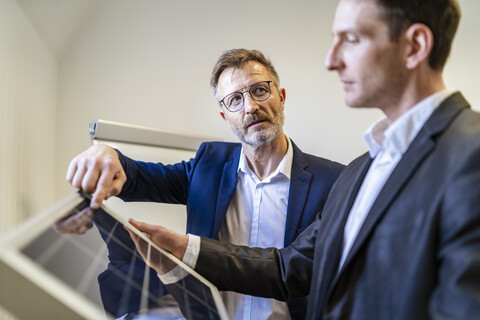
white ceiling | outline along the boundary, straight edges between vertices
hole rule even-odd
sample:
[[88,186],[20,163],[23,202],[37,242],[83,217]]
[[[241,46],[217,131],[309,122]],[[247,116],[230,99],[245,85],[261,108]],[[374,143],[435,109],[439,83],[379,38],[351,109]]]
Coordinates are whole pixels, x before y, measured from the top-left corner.
[[89,14],[94,7],[100,0],[17,0],[19,4],[51,52],[59,61],[64,53]]

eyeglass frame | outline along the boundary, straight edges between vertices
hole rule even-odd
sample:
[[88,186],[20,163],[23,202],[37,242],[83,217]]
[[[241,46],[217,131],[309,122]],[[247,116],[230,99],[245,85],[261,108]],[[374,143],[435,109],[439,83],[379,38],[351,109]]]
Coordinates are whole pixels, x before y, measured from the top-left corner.
[[[243,109],[245,101],[244,94],[248,92],[250,96],[254,101],[261,102],[268,100],[271,96],[271,93],[272,89],[270,85],[271,82],[272,84],[272,81],[275,86],[277,85],[272,80],[268,80],[264,81],[260,81],[240,89],[245,89],[242,91],[235,91],[228,94],[222,99],[221,98],[220,103],[224,105],[227,110],[231,112],[237,112]],[[259,100],[252,95],[250,91],[252,87],[259,84],[264,82],[267,83],[269,90],[269,96],[262,100]],[[224,101],[226,98],[232,95],[237,93],[241,94],[242,98],[242,107],[237,110],[233,111],[228,108]]]

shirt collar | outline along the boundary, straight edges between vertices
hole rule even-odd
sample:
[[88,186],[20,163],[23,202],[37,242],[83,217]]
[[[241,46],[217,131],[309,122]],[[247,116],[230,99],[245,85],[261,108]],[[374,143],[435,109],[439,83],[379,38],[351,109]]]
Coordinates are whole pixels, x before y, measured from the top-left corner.
[[[286,153],[279,164],[274,172],[263,180],[266,182],[270,181],[271,178],[276,176],[281,173],[290,180],[291,175],[291,171],[293,160],[293,148],[290,140],[287,136],[287,144],[288,144]],[[255,175],[253,171],[249,168],[247,160],[242,146],[241,150],[239,164],[237,172],[241,172]]]
[[376,122],[370,126],[364,134],[364,140],[369,150],[370,157],[374,158],[381,150],[390,149],[403,155],[421,128],[436,108],[449,96],[454,92],[450,90],[443,90],[432,95],[419,102],[390,125],[386,117]]

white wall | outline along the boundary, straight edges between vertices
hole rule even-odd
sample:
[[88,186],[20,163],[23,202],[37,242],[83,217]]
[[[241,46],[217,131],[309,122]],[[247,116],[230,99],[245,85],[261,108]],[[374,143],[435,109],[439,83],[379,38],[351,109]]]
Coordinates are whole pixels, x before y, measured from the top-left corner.
[[[52,204],[55,198],[54,180],[55,168],[54,148],[55,138],[57,67],[56,63],[47,49],[15,0],[0,0],[0,153],[0,233],[17,224],[31,214]],[[15,319],[2,311],[0,305],[0,319]]]
[[476,0],[458,0],[462,9],[462,19],[456,37],[454,41],[450,60],[447,63],[444,73],[447,84],[450,88],[460,89],[475,110],[480,110],[480,59],[477,57],[480,52],[480,21],[479,17],[480,9],[480,1]]
[[[70,159],[89,145],[86,128],[90,120],[101,118],[197,134],[217,136],[227,140],[235,140],[229,129],[220,118],[208,84],[211,69],[216,59],[224,49],[243,47],[260,49],[271,58],[287,91],[286,114],[286,132],[303,150],[346,163],[365,150],[361,135],[369,124],[380,117],[380,112],[373,110],[351,110],[345,106],[337,75],[326,71],[322,63],[331,41],[330,28],[337,1],[248,0],[239,2],[219,0],[202,1],[118,0],[100,1],[60,63],[59,78],[59,102],[57,146],[57,171],[58,195],[66,193],[64,174]],[[472,103],[478,108],[480,101],[476,84],[479,73],[479,62],[472,54],[480,52],[480,46],[476,38],[480,24],[473,14],[480,11],[480,2],[476,0],[462,0],[464,16],[455,45],[454,54],[446,71],[448,84],[462,88]]]
[[0,0],[0,159],[0,232],[24,219],[27,215],[51,205],[55,198],[54,187],[55,161],[54,154],[57,93],[57,64],[47,49],[15,0]]

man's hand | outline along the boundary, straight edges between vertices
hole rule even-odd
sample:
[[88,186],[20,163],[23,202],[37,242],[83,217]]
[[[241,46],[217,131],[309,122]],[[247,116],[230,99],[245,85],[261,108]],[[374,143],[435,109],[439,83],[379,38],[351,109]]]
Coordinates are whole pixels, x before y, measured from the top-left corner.
[[80,210],[75,209],[74,211],[69,213],[64,217],[55,222],[54,227],[55,231],[59,233],[83,234],[91,228],[93,227],[94,212],[91,208],[87,207]]
[[92,195],[90,206],[93,209],[97,209],[101,206],[102,202],[110,197],[119,194],[126,180],[126,176],[122,166],[119,160],[117,152],[111,147],[104,145],[94,145],[74,158],[71,162],[67,171],[66,180],[74,187]]
[[[180,260],[182,260],[188,244],[188,235],[180,235],[173,231],[163,227],[140,222],[130,219],[129,222],[136,228],[142,232],[161,248],[171,253]],[[126,228],[135,244],[138,251],[147,264],[151,267],[156,270],[158,274],[163,274],[172,269],[176,264],[159,252],[127,227]]]

